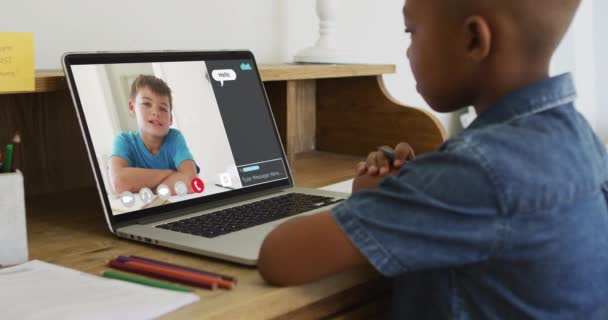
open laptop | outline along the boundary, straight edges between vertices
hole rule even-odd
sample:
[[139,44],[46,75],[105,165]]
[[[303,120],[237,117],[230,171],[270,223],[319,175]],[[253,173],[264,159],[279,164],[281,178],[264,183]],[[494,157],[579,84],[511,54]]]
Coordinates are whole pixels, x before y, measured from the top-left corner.
[[[291,174],[254,57],[250,51],[221,51],[217,52],[126,52],[68,53],[63,56],[62,62],[81,128],[109,229],[120,237],[204,255],[247,265],[256,265],[263,238],[277,225],[299,214],[308,214],[328,209],[349,195],[312,189],[294,188]],[[196,176],[186,181],[178,174],[185,162],[185,168],[196,168]],[[148,83],[132,89],[135,82],[141,85],[143,77],[170,89],[170,95]],[[162,156],[160,168],[157,161],[150,168],[144,160]],[[124,169],[136,169],[141,176],[126,175]],[[149,141],[162,141],[159,150]],[[153,175],[162,171],[165,175],[159,178]],[[160,120],[164,111],[170,113]]]

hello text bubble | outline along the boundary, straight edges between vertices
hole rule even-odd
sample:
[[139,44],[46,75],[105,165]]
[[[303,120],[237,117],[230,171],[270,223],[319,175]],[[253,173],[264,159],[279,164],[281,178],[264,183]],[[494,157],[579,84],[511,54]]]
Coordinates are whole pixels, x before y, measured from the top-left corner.
[[222,69],[218,70],[213,70],[212,73],[212,77],[215,81],[219,81],[221,84],[222,87],[225,81],[232,81],[236,79],[236,74],[234,70],[230,69]]

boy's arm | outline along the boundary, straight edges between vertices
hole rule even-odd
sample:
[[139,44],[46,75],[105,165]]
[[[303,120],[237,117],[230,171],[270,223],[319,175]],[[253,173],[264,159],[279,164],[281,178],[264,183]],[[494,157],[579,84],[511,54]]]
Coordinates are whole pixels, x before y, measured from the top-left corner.
[[350,268],[357,266],[370,264],[349,239],[338,225],[332,215],[328,211],[307,216],[292,219],[280,225],[265,238],[259,256],[258,267],[262,276],[267,282],[277,285],[296,285],[313,281]]
[[117,156],[113,156],[110,160],[110,178],[116,192],[121,193],[125,191],[138,192],[142,187],[147,187],[153,190],[175,171],[169,170],[147,169],[130,167],[127,160]]
[[191,185],[190,181],[197,176],[196,170],[196,166],[193,160],[185,160],[181,162],[178,168],[178,171],[172,171],[172,174],[165,179],[162,183],[170,187],[173,195],[175,195],[175,191],[173,187],[177,181],[183,181],[188,187],[188,193],[194,192]]

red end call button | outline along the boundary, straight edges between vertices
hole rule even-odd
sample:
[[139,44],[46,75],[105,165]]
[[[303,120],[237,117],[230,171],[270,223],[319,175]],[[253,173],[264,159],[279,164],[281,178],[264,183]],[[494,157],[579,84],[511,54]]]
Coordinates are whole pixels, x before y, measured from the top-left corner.
[[198,193],[202,193],[204,190],[205,186],[203,182],[200,178],[195,178],[191,180],[191,185],[194,192]]

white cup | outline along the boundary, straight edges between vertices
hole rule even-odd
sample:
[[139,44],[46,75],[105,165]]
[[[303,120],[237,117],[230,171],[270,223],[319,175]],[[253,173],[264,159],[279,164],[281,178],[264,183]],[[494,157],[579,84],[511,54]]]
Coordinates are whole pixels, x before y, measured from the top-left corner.
[[12,173],[0,173],[0,266],[14,265],[27,262],[28,258],[28,251],[26,225],[25,204],[23,178],[21,172],[17,171]]

